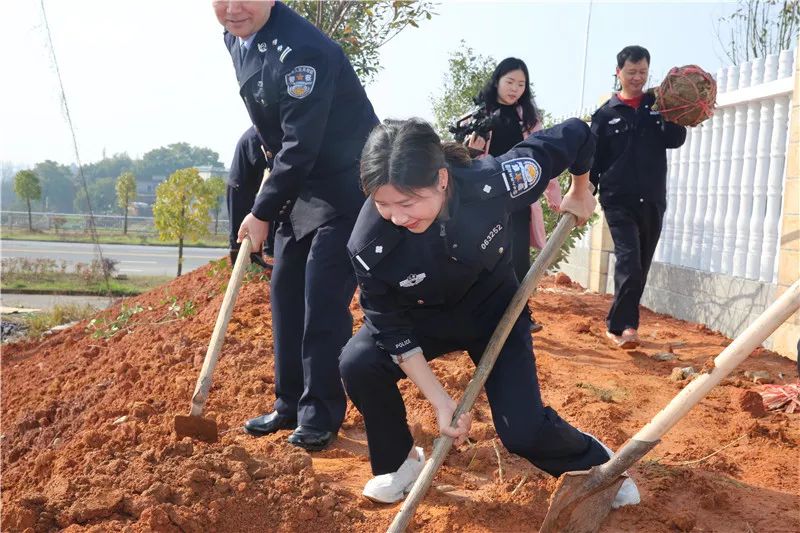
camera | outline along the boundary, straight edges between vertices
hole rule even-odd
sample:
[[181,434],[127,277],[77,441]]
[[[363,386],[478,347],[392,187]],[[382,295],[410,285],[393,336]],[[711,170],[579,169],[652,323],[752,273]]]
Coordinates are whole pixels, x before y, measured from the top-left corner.
[[477,133],[481,137],[486,138],[491,130],[495,127],[499,118],[499,110],[489,113],[484,102],[480,103],[476,102],[477,106],[467,113],[456,120],[454,124],[450,125],[448,129],[454,136],[455,140],[460,143],[463,143],[465,139],[473,133]]

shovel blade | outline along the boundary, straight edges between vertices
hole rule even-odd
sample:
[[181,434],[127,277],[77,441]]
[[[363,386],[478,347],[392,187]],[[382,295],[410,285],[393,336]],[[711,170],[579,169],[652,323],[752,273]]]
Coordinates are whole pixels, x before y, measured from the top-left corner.
[[596,483],[587,483],[599,473],[593,469],[588,471],[568,472],[561,476],[555,490],[551,496],[549,508],[539,532],[544,533],[597,533],[610,510],[615,497],[621,486],[627,476],[617,478],[611,484],[598,489]]
[[216,421],[198,416],[185,415],[179,415],[174,417],[174,427],[178,440],[186,437],[210,443],[214,443],[218,441],[218,429]]

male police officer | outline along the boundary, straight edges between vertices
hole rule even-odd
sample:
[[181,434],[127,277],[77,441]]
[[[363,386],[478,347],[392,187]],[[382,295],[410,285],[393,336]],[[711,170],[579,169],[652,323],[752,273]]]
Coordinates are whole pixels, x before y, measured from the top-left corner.
[[244,429],[257,436],[297,426],[288,442],[312,450],[319,450],[330,444],[343,420],[346,402],[338,371],[338,355],[353,331],[349,306],[355,287],[355,279],[345,247],[355,219],[364,200],[358,184],[358,160],[367,135],[379,121],[349,61],[340,47],[314,26],[280,2],[216,0],[212,3],[218,20],[226,27],[224,38],[233,60],[241,95],[253,123],[267,150],[275,155],[271,173],[238,231],[239,241],[247,234],[257,250],[268,234],[269,220],[278,220],[271,290],[277,401],[273,412],[247,421]]
[[659,239],[666,205],[666,149],[680,147],[685,141],[687,131],[684,127],[665,121],[657,111],[653,111],[654,95],[642,91],[648,79],[650,56],[648,51],[640,46],[627,46],[617,56],[616,74],[622,89],[599,108],[592,117],[592,130],[599,138],[590,180],[599,188],[600,200],[614,243],[616,261],[615,274],[615,296],[607,317],[607,335],[616,345],[628,349],[638,346],[639,304],[655,249]]
[[[252,125],[242,135],[237,143],[230,169],[226,197],[230,226],[230,255],[231,265],[235,262],[239,247],[238,238],[238,231],[242,221],[252,208],[256,197],[264,179],[265,170],[272,167],[271,156],[263,149],[262,142],[255,129]],[[267,240],[264,245],[263,252],[256,252],[251,254],[251,261],[266,269],[271,269],[272,265],[265,261],[264,255],[272,257],[274,253],[274,224],[271,224]]]

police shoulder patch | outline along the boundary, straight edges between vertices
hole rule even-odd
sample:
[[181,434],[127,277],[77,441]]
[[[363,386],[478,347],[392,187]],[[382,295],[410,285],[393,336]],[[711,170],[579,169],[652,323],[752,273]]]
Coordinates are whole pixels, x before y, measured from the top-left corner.
[[310,95],[313,90],[316,79],[316,71],[313,66],[301,65],[292,69],[285,77],[288,95],[294,98],[302,99]]
[[541,177],[541,167],[535,159],[531,158],[515,158],[502,163],[503,179],[507,190],[512,198],[519,196],[534,188]]

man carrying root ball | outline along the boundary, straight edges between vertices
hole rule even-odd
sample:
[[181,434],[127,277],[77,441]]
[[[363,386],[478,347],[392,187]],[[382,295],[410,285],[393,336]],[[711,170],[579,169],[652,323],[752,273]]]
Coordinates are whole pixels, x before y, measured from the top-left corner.
[[681,147],[686,139],[686,128],[665,120],[659,112],[653,110],[655,95],[643,91],[648,79],[650,59],[649,52],[641,46],[626,46],[617,56],[616,74],[622,89],[593,113],[591,129],[599,140],[590,179],[599,189],[599,197],[614,244],[616,262],[614,278],[615,284],[614,299],[607,316],[607,335],[614,344],[625,349],[632,349],[639,345],[639,305],[653,256],[660,236],[666,204],[666,150]]

